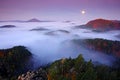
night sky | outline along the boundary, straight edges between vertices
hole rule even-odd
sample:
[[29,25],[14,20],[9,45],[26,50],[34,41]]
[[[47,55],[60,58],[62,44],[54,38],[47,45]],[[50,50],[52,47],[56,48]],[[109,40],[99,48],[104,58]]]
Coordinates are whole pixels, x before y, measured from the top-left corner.
[[[0,0],[0,20],[25,20],[33,18],[37,18],[41,20],[58,20],[56,21],[63,20],[68,20],[79,21],[81,23],[85,23],[90,20],[98,18],[101,18],[113,20],[120,20],[120,0]],[[86,13],[84,15],[80,12],[84,10]]]

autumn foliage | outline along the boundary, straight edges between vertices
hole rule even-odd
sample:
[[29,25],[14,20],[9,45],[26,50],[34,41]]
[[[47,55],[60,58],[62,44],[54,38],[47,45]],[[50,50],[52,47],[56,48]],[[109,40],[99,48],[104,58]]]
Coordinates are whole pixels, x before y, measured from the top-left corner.
[[115,56],[120,58],[120,41],[114,41],[102,39],[86,39],[85,42],[86,45],[87,43],[87,47],[93,50],[96,50],[107,54],[111,54]]
[[113,69],[107,66],[103,65],[94,66],[92,62],[92,60],[91,60],[87,62],[86,62],[82,56],[83,55],[79,55],[77,58],[73,59],[69,58],[58,60],[54,62],[47,68],[48,74],[48,80],[116,80],[120,78],[119,76],[119,72],[120,70],[118,69],[114,69],[113,67]]

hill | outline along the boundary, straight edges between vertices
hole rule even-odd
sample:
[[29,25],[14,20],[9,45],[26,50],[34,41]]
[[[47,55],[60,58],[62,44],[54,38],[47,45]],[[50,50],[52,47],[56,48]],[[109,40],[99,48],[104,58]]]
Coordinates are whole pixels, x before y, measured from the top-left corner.
[[[0,80],[2,80],[5,78],[6,79],[7,78],[11,79],[10,78],[19,74],[22,72],[24,72],[29,69],[28,68],[27,66],[29,62],[30,56],[31,58],[31,53],[23,46],[18,46],[8,49],[1,49],[0,52]],[[2,76],[2,79],[1,78]]]
[[89,28],[95,29],[98,30],[115,30],[120,29],[120,21],[117,21],[113,20],[115,21],[111,20],[99,19],[94,20],[90,21],[86,24],[84,25],[87,26]]
[[34,18],[32,19],[31,19],[25,22],[41,22],[41,21],[35,18]]
[[118,80],[120,79],[120,75],[119,73],[120,69],[118,67],[117,69],[113,68],[103,65],[96,65],[98,66],[93,65],[92,60],[91,60],[87,62],[86,62],[82,56],[83,55],[79,55],[78,57],[74,59],[70,58],[64,58],[56,61],[51,64],[47,67],[43,69],[41,69],[41,68],[35,71],[28,71],[27,73],[23,74],[18,77],[18,80]]
[[[31,56],[31,53],[23,46],[18,46],[8,49],[1,49],[0,52],[0,80],[119,80],[120,78],[120,73],[119,75],[120,70],[119,67],[115,67],[116,65],[115,63],[114,67],[110,67],[105,65],[100,64],[98,65],[94,65],[92,61],[93,60],[85,61],[81,54],[76,58],[72,59],[73,58],[65,58],[58,60],[55,61],[51,63],[46,66],[43,66],[43,67],[36,70],[31,71],[24,66],[26,66],[30,56]],[[27,71],[24,74],[19,72],[22,71]],[[120,60],[118,61],[119,63],[120,61]],[[16,77],[17,75],[18,77],[18,78]],[[117,65],[119,65],[118,63]]]
[[116,57],[120,58],[120,41],[115,41],[103,39],[97,38],[93,39],[83,39],[85,40],[76,39],[72,40],[73,42],[79,45],[81,45],[88,49],[94,50],[97,51],[102,52],[109,55],[114,55]]
[[3,25],[5,26],[0,26],[0,28],[13,28],[17,26],[12,25]]

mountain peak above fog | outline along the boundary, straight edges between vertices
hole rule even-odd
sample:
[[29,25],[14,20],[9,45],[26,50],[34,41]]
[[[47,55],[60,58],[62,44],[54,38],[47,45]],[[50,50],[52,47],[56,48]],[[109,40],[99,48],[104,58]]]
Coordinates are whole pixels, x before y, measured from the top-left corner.
[[27,21],[28,22],[42,22],[38,19],[34,18]]
[[120,21],[115,20],[111,20],[101,19],[97,19],[89,21],[86,25],[85,23],[85,26],[95,29],[120,29]]

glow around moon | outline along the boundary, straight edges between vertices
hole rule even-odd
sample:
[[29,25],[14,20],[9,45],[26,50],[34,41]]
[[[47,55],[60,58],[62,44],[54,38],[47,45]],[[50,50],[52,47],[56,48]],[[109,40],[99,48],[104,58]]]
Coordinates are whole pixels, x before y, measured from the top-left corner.
[[86,12],[85,10],[82,10],[81,13],[82,14],[84,15]]

